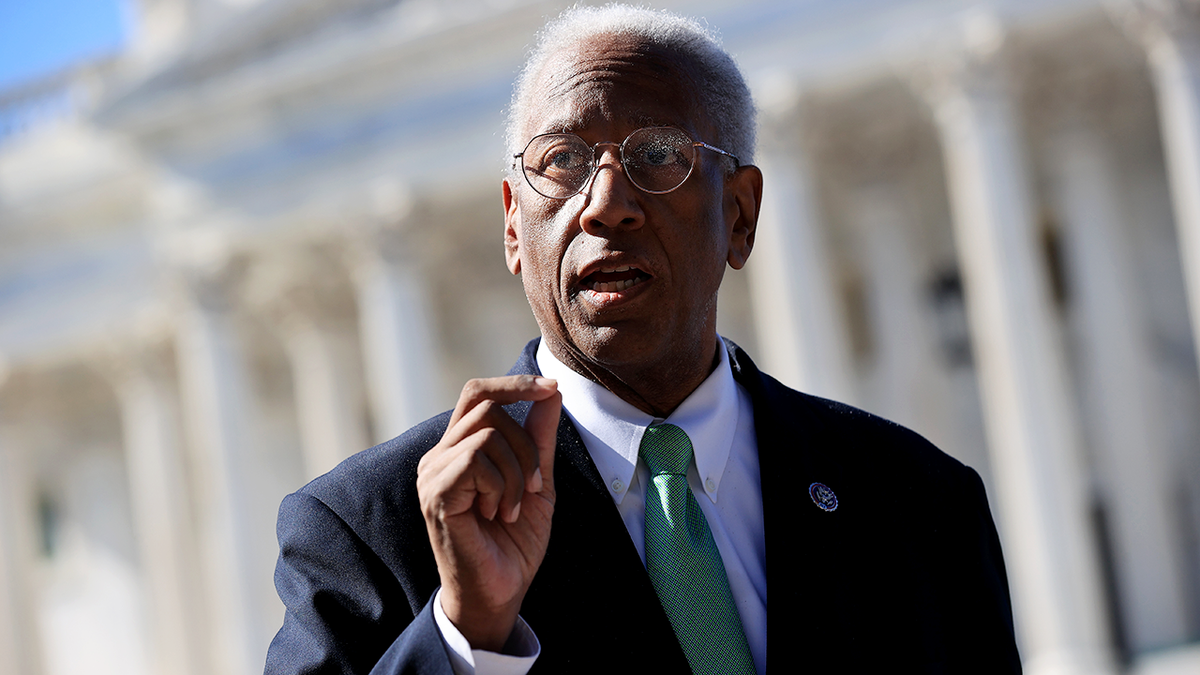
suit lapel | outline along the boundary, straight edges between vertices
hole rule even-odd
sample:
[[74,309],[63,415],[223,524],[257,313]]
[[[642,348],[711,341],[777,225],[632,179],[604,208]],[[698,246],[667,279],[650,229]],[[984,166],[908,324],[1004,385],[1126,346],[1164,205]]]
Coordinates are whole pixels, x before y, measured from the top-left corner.
[[[768,672],[772,662],[771,654],[803,652],[810,655],[838,653],[842,637],[839,628],[846,623],[841,613],[847,610],[846,583],[839,557],[849,549],[845,540],[846,520],[856,507],[842,498],[847,486],[843,464],[836,460],[827,428],[802,401],[803,397],[760,373],[746,354],[732,343],[727,342],[736,380],[749,392],[754,410],[763,500],[768,600]],[[811,483],[821,483],[833,489],[839,498],[838,508],[830,513],[816,506],[809,493]]]
[[[541,641],[543,651],[532,672],[612,672],[615,657],[620,665],[637,664],[637,670],[665,673],[689,673],[688,665],[624,524],[587,450],[569,417],[564,414],[560,420],[554,472],[557,497],[551,538],[546,556],[525,598],[521,613]],[[538,340],[530,342],[509,374],[539,374],[535,357]],[[510,416],[522,423],[529,408],[528,402],[509,407]]]

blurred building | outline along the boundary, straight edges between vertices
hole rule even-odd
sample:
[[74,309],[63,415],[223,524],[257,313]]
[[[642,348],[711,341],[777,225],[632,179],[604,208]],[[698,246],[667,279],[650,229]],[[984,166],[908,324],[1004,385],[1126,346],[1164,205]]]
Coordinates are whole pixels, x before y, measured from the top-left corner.
[[[275,510],[282,496],[355,452],[451,405],[464,379],[504,373],[535,328],[519,283],[502,264],[500,186],[506,161],[501,122],[513,78],[536,29],[565,3],[521,0],[137,0],[139,31],[125,53],[0,94],[0,674],[250,675],[261,671],[267,644],[284,617],[272,585]],[[1200,672],[1200,73],[1200,4],[1190,0],[853,0],[808,2],[701,0],[655,4],[708,19],[747,72],[762,113],[758,158],[766,176],[759,239],[747,271],[728,274],[720,303],[721,332],[746,347],[764,369],[800,389],[850,402],[912,427],[984,475],[1005,548],[1022,652],[1030,674]]]

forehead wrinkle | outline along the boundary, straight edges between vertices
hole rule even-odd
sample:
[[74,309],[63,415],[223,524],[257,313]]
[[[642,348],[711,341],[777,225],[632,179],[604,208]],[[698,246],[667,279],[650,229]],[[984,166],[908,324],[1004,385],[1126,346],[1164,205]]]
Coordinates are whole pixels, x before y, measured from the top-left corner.
[[571,133],[581,128],[584,124],[583,118],[581,114],[577,114],[566,115],[551,119],[544,122],[539,129],[535,130],[535,134],[552,133]]
[[[645,79],[665,85],[671,81],[672,69],[653,59],[628,60],[606,56],[598,59],[578,59],[571,66],[562,68],[562,75],[557,83],[552,83],[550,95],[565,95],[574,89],[593,84],[611,87],[625,77]],[[648,66],[649,72],[642,69]]]
[[[690,107],[698,107],[700,102],[699,90],[690,68],[680,67],[676,64],[667,65],[658,59],[641,59],[634,61],[607,58],[593,61],[577,60],[558,69],[547,78],[546,94],[548,98],[562,98],[581,93],[585,98],[603,100],[601,94],[610,92],[622,84],[636,84],[664,89],[681,87],[686,93]],[[649,66],[648,72],[643,66]]]
[[[553,133],[574,133],[586,126],[586,122],[581,114],[572,114],[550,119],[543,123],[541,127],[535,131],[536,134]],[[679,127],[681,123],[677,120],[672,120],[640,114],[632,114],[625,117],[623,121],[636,128],[657,127]],[[613,139],[618,141],[623,139]]]

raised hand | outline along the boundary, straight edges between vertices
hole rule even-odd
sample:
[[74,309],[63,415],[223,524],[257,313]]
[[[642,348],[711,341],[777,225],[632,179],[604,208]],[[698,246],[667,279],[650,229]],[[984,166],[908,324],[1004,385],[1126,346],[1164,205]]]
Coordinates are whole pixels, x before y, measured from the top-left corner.
[[[546,553],[555,501],[553,462],[561,400],[556,381],[528,375],[470,380],[464,387],[442,440],[423,457],[418,467],[417,489],[442,584],[441,601],[445,613],[474,648],[500,651],[513,629],[523,598]],[[523,427],[517,424],[500,406],[519,401],[534,402]]]

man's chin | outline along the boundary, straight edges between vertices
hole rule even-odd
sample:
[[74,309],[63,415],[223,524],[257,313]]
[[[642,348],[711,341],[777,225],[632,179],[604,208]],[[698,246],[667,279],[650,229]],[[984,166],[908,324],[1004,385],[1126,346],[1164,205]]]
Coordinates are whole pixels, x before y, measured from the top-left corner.
[[640,330],[627,326],[590,326],[584,329],[573,331],[571,337],[572,345],[570,349],[579,358],[587,363],[609,370],[652,366],[663,353],[662,334],[648,327]]

